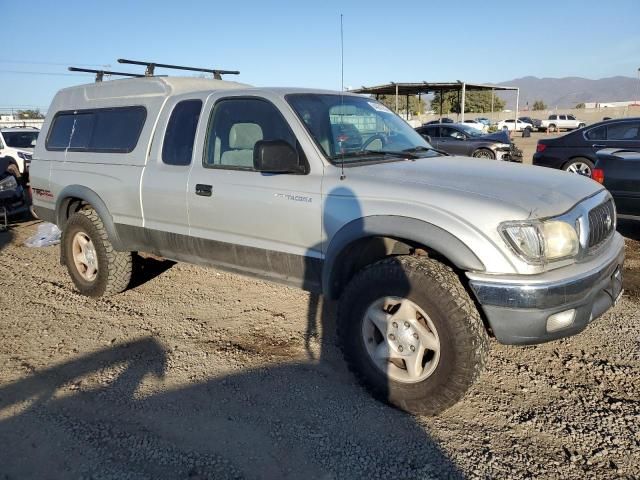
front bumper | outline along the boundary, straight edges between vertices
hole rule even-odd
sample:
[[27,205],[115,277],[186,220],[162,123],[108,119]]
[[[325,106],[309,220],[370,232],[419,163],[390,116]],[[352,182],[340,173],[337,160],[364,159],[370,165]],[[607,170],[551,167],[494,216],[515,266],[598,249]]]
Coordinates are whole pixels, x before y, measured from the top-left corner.
[[[504,344],[535,344],[573,335],[583,330],[591,322],[606,312],[617,300],[622,290],[622,268],[624,257],[624,239],[617,232],[608,243],[606,250],[595,256],[596,258],[582,265],[577,264],[555,270],[523,280],[522,276],[513,276],[499,277],[469,273],[470,285],[478,300],[498,341]],[[565,328],[553,331],[547,331],[547,320],[551,315],[575,309],[574,321]]]

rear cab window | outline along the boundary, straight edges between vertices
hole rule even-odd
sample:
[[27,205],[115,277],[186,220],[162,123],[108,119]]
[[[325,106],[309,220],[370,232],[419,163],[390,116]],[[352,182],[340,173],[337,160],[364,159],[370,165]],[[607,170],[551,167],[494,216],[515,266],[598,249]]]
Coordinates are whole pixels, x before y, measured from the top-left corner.
[[121,107],[61,112],[57,113],[54,119],[45,144],[46,150],[57,151],[63,150],[91,152],[130,153],[136,146],[146,118],[146,109],[141,106],[132,106],[130,107]]
[[191,162],[195,137],[203,102],[197,99],[185,100],[176,104],[172,112],[166,130],[162,150],[162,161],[167,165],[188,166]]

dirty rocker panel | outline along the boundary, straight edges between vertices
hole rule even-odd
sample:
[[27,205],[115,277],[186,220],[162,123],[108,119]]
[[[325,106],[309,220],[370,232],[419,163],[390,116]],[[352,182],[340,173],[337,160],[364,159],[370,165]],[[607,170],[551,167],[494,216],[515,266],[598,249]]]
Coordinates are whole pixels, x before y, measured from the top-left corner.
[[117,232],[125,250],[145,252],[171,259],[200,265],[217,267],[223,270],[294,286],[315,293],[321,293],[321,276],[323,260],[315,257],[297,255],[179,234],[120,224],[116,224]]

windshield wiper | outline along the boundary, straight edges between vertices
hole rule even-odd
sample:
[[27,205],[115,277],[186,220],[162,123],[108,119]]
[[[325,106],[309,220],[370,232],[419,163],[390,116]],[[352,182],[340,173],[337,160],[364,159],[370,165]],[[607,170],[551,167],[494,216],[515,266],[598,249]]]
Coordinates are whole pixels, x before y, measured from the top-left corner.
[[360,150],[358,151],[349,152],[342,154],[337,154],[331,157],[333,161],[334,160],[339,160],[343,158],[365,157],[372,156],[395,156],[400,157],[406,159],[416,159],[421,158],[417,155],[413,154],[406,151],[393,151],[371,150]]
[[396,156],[408,159],[417,159],[421,157],[410,152],[414,149],[408,149],[406,150],[399,151],[367,150],[362,151],[364,152],[373,154],[388,155]]
[[415,146],[417,147],[414,147],[403,150],[403,152],[407,152],[428,151],[432,151],[437,153],[441,155],[448,156],[449,154],[441,150],[436,149],[432,147],[419,146]]

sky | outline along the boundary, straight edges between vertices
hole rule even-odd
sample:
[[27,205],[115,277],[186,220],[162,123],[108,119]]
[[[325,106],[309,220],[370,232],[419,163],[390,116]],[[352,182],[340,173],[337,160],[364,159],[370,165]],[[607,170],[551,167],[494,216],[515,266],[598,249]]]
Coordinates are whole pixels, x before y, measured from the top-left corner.
[[484,0],[448,2],[424,0],[417,2],[339,1],[172,1],[70,0],[18,2],[14,0],[0,0],[3,22],[0,61],[0,109],[34,107],[45,111],[57,89],[93,81],[91,76],[73,75],[65,70],[68,65],[141,72],[143,67],[117,64],[117,57],[164,63],[241,70],[236,80],[258,86],[291,86],[341,89],[340,14],[344,24],[344,86],[353,88],[391,82],[434,81],[501,82],[525,76],[550,77],[580,76],[593,79],[617,75],[636,77],[640,63],[640,0],[611,0],[604,2],[591,0],[521,1]]

